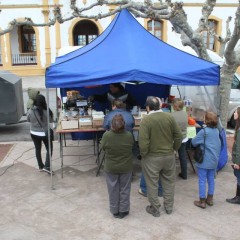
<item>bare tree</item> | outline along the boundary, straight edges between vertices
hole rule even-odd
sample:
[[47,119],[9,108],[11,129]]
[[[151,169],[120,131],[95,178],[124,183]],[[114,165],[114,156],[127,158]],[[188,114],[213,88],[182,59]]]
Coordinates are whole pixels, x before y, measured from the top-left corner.
[[[229,102],[231,86],[231,81],[236,70],[240,63],[240,49],[236,46],[240,36],[240,0],[239,1],[239,5],[236,11],[233,34],[228,27],[232,17],[227,18],[227,33],[225,38],[216,34],[209,26],[208,19],[216,4],[216,0],[206,0],[202,7],[202,14],[197,29],[192,29],[188,22],[187,16],[183,8],[183,2],[173,2],[170,0],[161,0],[157,3],[154,3],[150,0],[146,0],[143,2],[138,2],[123,0],[118,1],[110,0],[98,0],[94,3],[81,8],[77,7],[77,0],[70,0],[69,4],[72,11],[68,17],[64,18],[62,17],[60,6],[56,5],[53,11],[53,18],[47,23],[35,23],[29,18],[24,18],[21,22],[15,19],[10,22],[8,27],[0,32],[0,36],[11,31],[17,26],[25,25],[42,27],[43,26],[52,26],[57,22],[62,23],[77,18],[99,19],[108,17],[115,14],[123,9],[127,9],[135,15],[135,17],[149,18],[155,20],[159,20],[164,19],[170,21],[173,27],[173,30],[181,35],[182,44],[185,46],[189,46],[203,59],[211,61],[202,37],[202,32],[207,31],[215,37],[220,43],[220,55],[225,57],[225,62],[221,70],[220,96],[221,96],[219,113],[224,127],[227,127],[227,110]],[[86,14],[86,11],[97,7],[111,4],[117,6],[115,9],[106,13],[101,13],[94,15]]]

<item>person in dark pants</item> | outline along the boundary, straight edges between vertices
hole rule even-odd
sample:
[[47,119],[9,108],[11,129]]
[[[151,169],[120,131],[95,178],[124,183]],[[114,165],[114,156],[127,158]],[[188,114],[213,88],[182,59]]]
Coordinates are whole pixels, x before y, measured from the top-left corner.
[[240,107],[238,107],[236,111],[234,113],[234,118],[236,122],[234,140],[234,142],[232,150],[232,159],[233,165],[232,163],[233,172],[237,180],[236,194],[235,197],[226,199],[227,202],[229,203],[236,204],[240,204]]
[[106,177],[106,181],[109,195],[110,207],[110,211],[114,217],[119,218],[123,218],[129,214],[130,206],[130,195],[132,174],[133,162],[133,157],[132,150],[134,142],[133,137],[131,133],[125,130],[125,123],[122,115],[119,114],[114,116],[112,120],[112,126],[110,131],[105,132],[102,138],[101,143],[101,147],[105,152],[105,163],[104,168]]
[[187,111],[183,111],[184,104],[183,100],[179,98],[175,98],[173,101],[173,106],[174,112],[171,113],[179,126],[182,132],[183,138],[182,143],[178,151],[179,159],[180,163],[181,171],[178,176],[185,180],[187,179],[187,162],[186,145],[188,140],[187,136],[188,116],[186,112]]
[[[27,114],[27,119],[29,123],[30,121],[30,129],[31,137],[34,143],[36,156],[39,168],[39,171],[43,171],[48,173],[51,174],[50,165],[49,153],[49,149],[48,136],[46,136],[46,133],[48,129],[47,114],[47,104],[44,96],[40,94],[39,93],[34,101],[34,106],[30,109],[29,110]],[[43,164],[41,152],[42,146],[42,141],[44,144],[47,152],[46,153],[46,157],[45,164]],[[53,138],[51,135],[50,140],[51,154],[52,156],[53,145],[52,140],[53,142]],[[50,122],[53,122],[53,114],[51,110],[49,108]]]

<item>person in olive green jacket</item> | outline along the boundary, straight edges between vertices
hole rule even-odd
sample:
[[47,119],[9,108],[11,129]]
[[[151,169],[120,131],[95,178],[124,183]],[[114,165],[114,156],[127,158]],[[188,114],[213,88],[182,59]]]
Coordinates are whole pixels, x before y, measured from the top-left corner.
[[233,161],[232,167],[235,175],[237,179],[237,185],[236,196],[232,198],[228,199],[225,200],[228,202],[234,204],[240,204],[240,107],[238,107],[236,111],[234,113],[234,118],[236,122],[235,132],[233,148],[232,149],[232,163]]
[[164,206],[167,214],[171,214],[173,206],[174,198],[175,176],[175,156],[174,151],[178,150],[182,141],[182,134],[178,125],[171,114],[169,113],[154,111],[155,109],[159,109],[159,101],[154,97],[148,97],[146,103],[146,107],[149,114],[145,117],[143,119],[140,125],[139,136],[139,145],[142,158],[142,167],[148,191],[148,199],[151,205],[146,207],[146,211],[156,217],[160,216],[159,208],[160,204],[158,197],[158,182],[160,177],[163,189]]
[[118,218],[122,218],[129,214],[130,204],[130,196],[131,184],[132,172],[133,162],[132,164],[133,157],[132,150],[134,143],[133,135],[129,132],[125,130],[125,123],[122,114],[118,114],[113,117],[112,121],[111,130],[104,133],[101,142],[101,147],[105,152],[105,161],[104,168],[106,175],[106,181],[108,189],[110,205],[110,211],[114,217]]

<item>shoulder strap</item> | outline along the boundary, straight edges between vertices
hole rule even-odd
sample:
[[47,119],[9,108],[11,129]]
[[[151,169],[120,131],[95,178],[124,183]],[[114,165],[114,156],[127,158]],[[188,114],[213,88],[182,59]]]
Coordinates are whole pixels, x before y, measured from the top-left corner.
[[205,144],[206,136],[206,132],[205,128],[203,128],[204,132],[204,142],[203,155],[205,154]]
[[39,120],[36,115],[35,110],[32,110],[38,123],[44,132],[45,132]]

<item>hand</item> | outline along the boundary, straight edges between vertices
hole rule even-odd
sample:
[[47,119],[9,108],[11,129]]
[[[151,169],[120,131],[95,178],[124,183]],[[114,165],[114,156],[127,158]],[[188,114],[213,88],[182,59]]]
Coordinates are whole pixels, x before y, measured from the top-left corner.
[[233,169],[239,170],[240,168],[240,166],[237,164],[232,164]]

